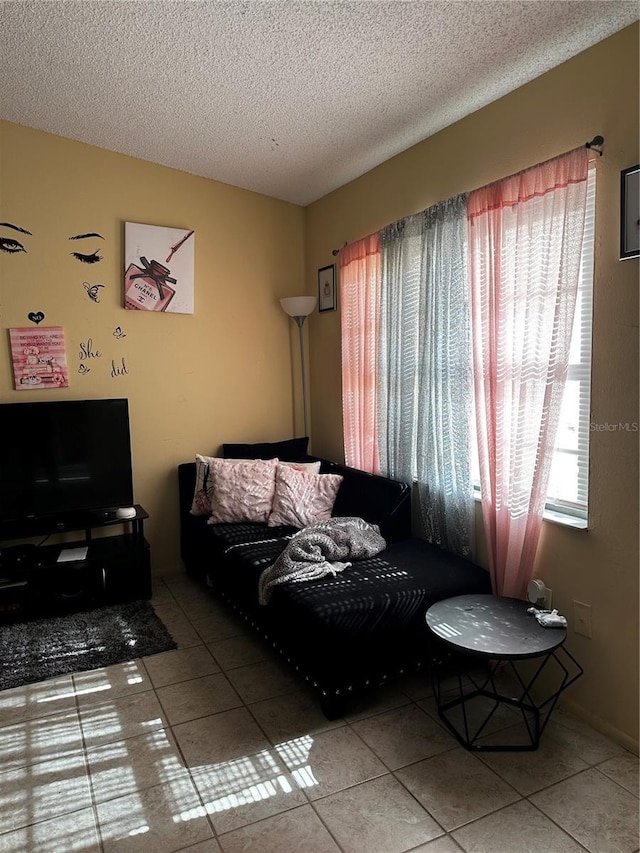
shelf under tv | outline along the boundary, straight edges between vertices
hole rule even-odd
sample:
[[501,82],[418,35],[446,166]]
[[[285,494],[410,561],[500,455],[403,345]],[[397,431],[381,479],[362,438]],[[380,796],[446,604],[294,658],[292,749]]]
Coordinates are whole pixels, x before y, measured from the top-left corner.
[[[51,535],[65,532],[84,531],[84,538],[71,542],[67,541],[37,546],[31,543],[0,545],[0,621],[30,618],[107,603],[151,597],[150,548],[144,537],[143,525],[149,514],[137,504],[135,518],[119,519],[110,511],[101,517],[93,511],[66,516],[62,528],[59,519],[32,535]],[[113,535],[92,535],[99,530],[121,524],[125,532]],[[60,560],[62,552],[68,553],[80,548],[83,559]],[[11,539],[20,538],[13,533]]]

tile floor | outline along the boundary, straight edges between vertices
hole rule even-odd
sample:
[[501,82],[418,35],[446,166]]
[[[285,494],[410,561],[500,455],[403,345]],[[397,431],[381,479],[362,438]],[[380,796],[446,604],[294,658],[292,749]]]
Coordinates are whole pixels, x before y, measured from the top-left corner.
[[[394,685],[369,704],[351,708],[346,718],[330,722],[321,715],[316,702],[275,658],[201,588],[181,574],[155,582],[154,605],[179,645],[177,650],[96,671],[82,673],[0,693],[0,853],[271,853],[550,853],[633,853],[638,850],[638,758],[559,709],[554,713],[537,752],[471,754],[461,748],[439,722],[426,680],[413,678]],[[513,719],[508,710],[493,723],[509,738]]]

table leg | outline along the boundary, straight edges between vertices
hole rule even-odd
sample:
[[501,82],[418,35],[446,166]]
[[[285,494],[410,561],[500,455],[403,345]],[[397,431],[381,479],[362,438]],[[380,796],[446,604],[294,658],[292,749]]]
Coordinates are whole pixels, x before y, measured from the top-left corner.
[[[488,673],[479,680],[468,667],[457,671],[457,689],[454,697],[443,702],[442,685],[442,668],[437,666],[432,666],[432,683],[439,716],[448,729],[465,748],[474,751],[532,751],[538,748],[541,735],[560,696],[573,682],[583,674],[583,669],[566,649],[562,646],[543,656],[530,677],[524,679],[517,665],[520,661],[507,659],[487,661],[489,667]],[[485,733],[488,724],[501,704],[515,708],[521,713],[528,739],[524,744],[514,744],[478,742]],[[532,692],[546,668],[553,662],[559,667],[561,674],[561,684],[542,701],[536,701]],[[502,695],[495,679],[497,670],[503,664],[507,664],[514,675],[519,686],[519,697]],[[472,732],[467,706],[475,697],[484,697],[492,701],[491,707]],[[451,710],[459,707],[461,711],[462,722],[452,720]],[[467,679],[473,689],[466,688],[462,679]]]

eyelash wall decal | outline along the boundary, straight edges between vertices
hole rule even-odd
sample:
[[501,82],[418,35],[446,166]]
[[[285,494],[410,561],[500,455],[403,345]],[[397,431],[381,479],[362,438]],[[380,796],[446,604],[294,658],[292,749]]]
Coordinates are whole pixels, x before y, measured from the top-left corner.
[[[10,254],[23,253],[27,253],[25,246],[19,241],[13,237],[5,236],[0,236],[0,251]],[[0,222],[0,228],[6,229],[30,236],[32,236],[32,232],[18,225],[8,222]]]
[[0,238],[0,250],[10,254],[21,253],[19,252],[27,253],[25,247],[18,241],[12,238]]
[[99,255],[97,249],[94,253],[90,254],[84,254],[76,252],[69,253],[81,263],[92,264],[97,263],[103,259],[103,256]]

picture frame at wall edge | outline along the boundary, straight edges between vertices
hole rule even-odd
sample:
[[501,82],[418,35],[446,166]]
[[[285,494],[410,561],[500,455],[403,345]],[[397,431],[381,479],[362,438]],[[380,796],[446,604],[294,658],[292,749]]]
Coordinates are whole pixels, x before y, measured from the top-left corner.
[[335,265],[330,265],[322,268],[318,269],[318,312],[335,311],[337,307],[336,286]]
[[620,260],[640,257],[640,164],[621,170],[620,197]]

